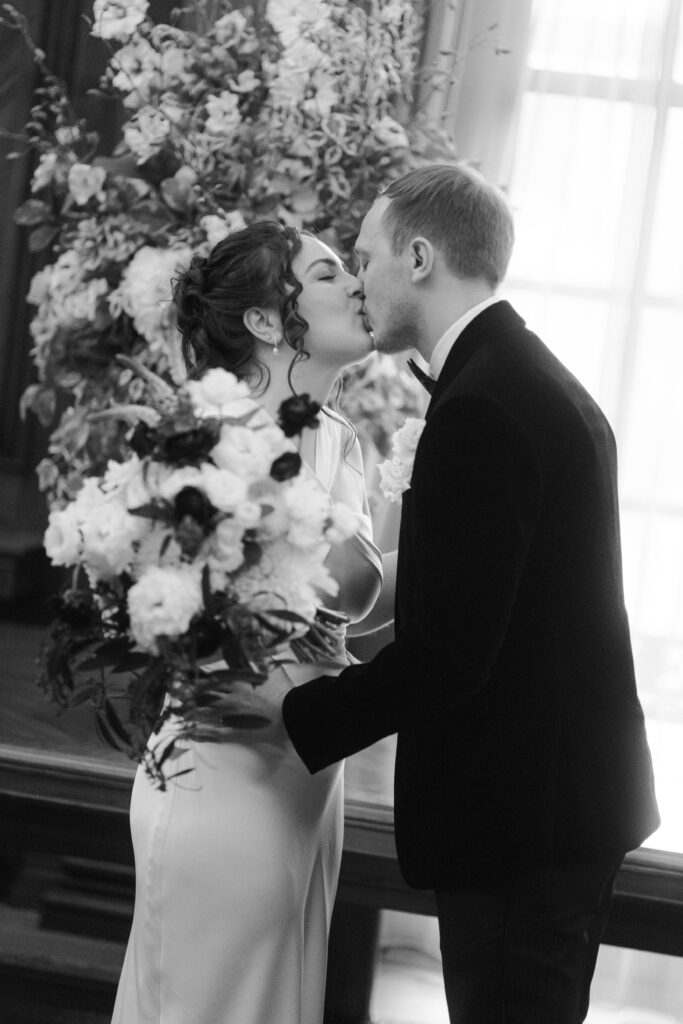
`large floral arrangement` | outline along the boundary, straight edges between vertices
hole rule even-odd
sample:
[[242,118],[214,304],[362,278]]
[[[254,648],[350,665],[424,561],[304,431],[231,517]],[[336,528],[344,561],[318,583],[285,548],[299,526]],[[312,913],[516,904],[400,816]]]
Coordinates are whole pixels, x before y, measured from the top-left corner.
[[[141,761],[152,778],[164,785],[164,764],[179,738],[221,740],[235,727],[258,726],[262,721],[245,714],[244,696],[234,698],[234,680],[257,685],[265,680],[274,654],[286,647],[288,656],[306,660],[335,657],[341,617],[322,608],[320,594],[336,594],[337,586],[323,563],[330,545],[350,535],[356,527],[354,514],[344,505],[333,504],[314,476],[301,471],[302,461],[290,439],[302,426],[314,424],[319,407],[302,395],[282,405],[279,426],[270,421],[249,396],[247,386],[222,369],[211,370],[200,380],[174,389],[140,365],[132,364],[146,386],[145,404],[109,410],[129,424],[131,454],[124,462],[111,461],[101,477],[88,477],[73,501],[50,512],[45,547],[54,564],[74,567],[74,579],[63,591],[60,613],[47,645],[43,686],[64,707],[90,700],[103,738]],[[171,716],[175,726],[161,743],[147,742]]]
[[[131,355],[153,370],[180,382],[183,374],[169,303],[169,280],[196,252],[205,251],[233,229],[255,220],[275,218],[314,230],[343,253],[348,253],[363,216],[381,184],[421,161],[456,154],[443,134],[414,121],[404,127],[395,117],[398,106],[407,109],[416,72],[420,23],[412,0],[255,0],[242,6],[227,0],[201,0],[178,10],[172,24],[154,24],[147,18],[148,0],[93,0],[92,30],[111,50],[101,89],[115,98],[124,115],[121,144],[111,157],[99,153],[97,134],[75,115],[62,84],[51,74],[19,15],[5,4],[2,24],[23,31],[41,78],[25,136],[38,157],[28,201],[17,211],[17,222],[30,228],[29,247],[46,253],[48,262],[34,277],[27,300],[36,310],[30,327],[38,379],[24,394],[23,407],[55,427],[38,477],[53,504],[73,499],[85,476],[99,472],[123,448],[122,426],[98,414],[113,404],[138,400],[141,383],[114,356]],[[363,376],[353,376],[354,387],[363,387]],[[361,418],[374,415],[360,406]]]

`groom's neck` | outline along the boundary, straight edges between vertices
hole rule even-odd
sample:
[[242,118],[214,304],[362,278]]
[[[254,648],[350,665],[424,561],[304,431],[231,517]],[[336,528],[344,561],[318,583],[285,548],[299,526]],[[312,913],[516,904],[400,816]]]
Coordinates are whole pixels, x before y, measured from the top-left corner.
[[494,290],[488,282],[480,279],[464,279],[452,276],[435,289],[423,308],[424,340],[419,352],[428,363],[431,359],[431,355],[439,340],[447,330],[471,309],[494,294]]

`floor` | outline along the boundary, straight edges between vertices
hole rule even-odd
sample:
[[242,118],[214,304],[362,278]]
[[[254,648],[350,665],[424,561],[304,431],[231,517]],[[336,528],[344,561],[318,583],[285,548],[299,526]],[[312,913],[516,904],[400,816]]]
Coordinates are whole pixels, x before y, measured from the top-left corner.
[[[436,920],[385,911],[380,939],[380,951],[371,1004],[372,1024],[449,1024],[440,968]],[[681,959],[608,946],[602,946],[592,988],[591,1007],[585,1024],[683,1024],[683,966]]]

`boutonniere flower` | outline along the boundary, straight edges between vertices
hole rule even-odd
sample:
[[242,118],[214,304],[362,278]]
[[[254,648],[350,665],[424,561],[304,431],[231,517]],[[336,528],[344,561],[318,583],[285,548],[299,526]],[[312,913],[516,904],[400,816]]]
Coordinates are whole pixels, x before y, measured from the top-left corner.
[[380,474],[380,487],[385,497],[394,502],[400,503],[403,492],[410,487],[415,454],[419,440],[425,425],[425,419],[408,418],[402,427],[393,434],[391,441],[392,456],[378,466]]

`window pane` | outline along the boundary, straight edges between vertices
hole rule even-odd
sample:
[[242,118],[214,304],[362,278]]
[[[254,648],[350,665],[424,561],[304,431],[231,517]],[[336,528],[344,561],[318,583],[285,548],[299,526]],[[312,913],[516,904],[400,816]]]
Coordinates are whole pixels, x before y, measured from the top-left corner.
[[659,72],[662,34],[669,0],[648,0],[644,2],[627,2],[619,0],[537,0],[534,7],[534,34],[529,62],[531,67],[569,72],[629,78],[656,78]]
[[640,225],[647,167],[651,148],[654,110],[619,102],[547,94],[527,93],[523,100],[514,171],[510,193],[517,224],[517,240],[510,270],[511,277],[599,288],[630,284],[633,253]]
[[632,390],[624,410],[625,427],[621,441],[621,483],[623,500],[673,506],[683,515],[683,311],[649,307],[644,310],[632,378]]
[[683,109],[673,108],[668,111],[667,127],[661,168],[656,211],[653,228],[652,247],[647,278],[647,289],[650,294],[683,299],[683,247],[681,240],[683,221]]
[[601,406],[608,418],[613,418],[616,402],[616,385],[618,378],[615,365],[618,361],[620,331],[614,329],[613,320],[616,311],[604,300],[559,294],[549,288],[523,288],[511,281],[504,289],[504,295],[515,307],[530,329],[537,333],[548,346],[582,383]]

